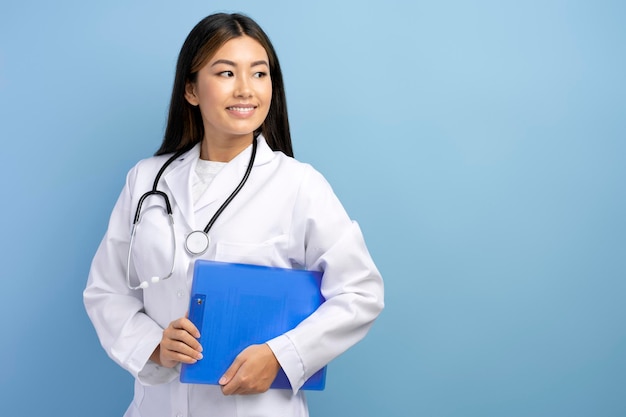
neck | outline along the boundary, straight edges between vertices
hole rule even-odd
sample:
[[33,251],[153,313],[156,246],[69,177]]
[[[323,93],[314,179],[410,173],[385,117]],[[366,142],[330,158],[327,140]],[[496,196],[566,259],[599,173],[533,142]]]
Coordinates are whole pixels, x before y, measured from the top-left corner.
[[229,162],[250,145],[253,139],[253,134],[243,136],[230,138],[228,139],[217,140],[213,138],[207,138],[206,135],[201,144],[200,158],[206,160],[220,162]]

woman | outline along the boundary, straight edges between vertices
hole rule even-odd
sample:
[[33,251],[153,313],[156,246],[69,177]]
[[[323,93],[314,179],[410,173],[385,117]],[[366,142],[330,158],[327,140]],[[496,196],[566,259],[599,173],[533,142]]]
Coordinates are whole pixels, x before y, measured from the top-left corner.
[[[293,159],[282,76],[279,63],[268,37],[252,19],[238,14],[215,14],[204,19],[191,31],[179,54],[165,137],[156,156],[139,162],[129,173],[124,188],[112,212],[109,227],[94,258],[84,294],[85,306],[107,354],[135,377],[135,396],[125,416],[308,416],[306,402],[301,387],[307,378],[364,337],[383,307],[383,282],[368,252],[357,224],[350,220],[328,183],[310,166]],[[323,271],[322,293],[327,301],[296,328],[262,344],[243,349],[220,381],[220,386],[179,383],[180,363],[190,364],[202,359],[198,330],[187,317],[194,260],[201,259]],[[289,379],[292,390],[268,389],[281,367]]]

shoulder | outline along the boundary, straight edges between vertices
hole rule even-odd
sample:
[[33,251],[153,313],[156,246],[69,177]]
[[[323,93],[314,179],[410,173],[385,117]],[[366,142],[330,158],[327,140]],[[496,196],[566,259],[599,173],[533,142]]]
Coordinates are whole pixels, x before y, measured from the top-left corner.
[[287,156],[281,152],[275,151],[276,156],[275,159],[281,176],[289,178],[294,181],[300,183],[305,183],[311,185],[320,185],[327,186],[328,183],[323,175],[314,167],[310,163],[302,162],[292,157]]
[[308,163],[302,162],[294,158],[289,156],[278,150],[272,150],[267,143],[264,137],[261,134],[258,139],[259,148],[256,165],[267,173],[271,173],[272,179],[294,183],[298,183],[307,180],[312,180],[318,182],[325,182],[323,177],[313,166]]
[[279,177],[284,186],[294,191],[299,201],[306,206],[314,201],[324,201],[328,199],[337,199],[334,190],[322,173],[309,163],[303,162],[276,151],[276,161],[278,168],[276,177]]
[[[129,184],[146,181],[153,182],[156,176],[163,166],[173,155],[173,153],[159,155],[145,158],[140,160],[128,171],[127,180]],[[168,171],[184,163],[192,160],[198,157],[198,151],[195,147],[181,155],[168,166],[167,171]]]
[[127,173],[127,183],[130,185],[140,182],[146,181],[147,178],[154,178],[159,170],[171,155],[162,155],[160,156],[155,156],[142,159],[137,162]]
[[151,172],[160,168],[167,160],[172,154],[163,155],[148,157],[140,160],[131,168],[130,172],[138,173]]

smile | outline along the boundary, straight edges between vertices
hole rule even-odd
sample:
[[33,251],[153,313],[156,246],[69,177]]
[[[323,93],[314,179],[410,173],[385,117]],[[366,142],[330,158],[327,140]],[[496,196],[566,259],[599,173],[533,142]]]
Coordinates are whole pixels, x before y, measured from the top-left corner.
[[228,107],[228,111],[229,110],[237,112],[249,112],[254,110],[256,108],[254,107]]

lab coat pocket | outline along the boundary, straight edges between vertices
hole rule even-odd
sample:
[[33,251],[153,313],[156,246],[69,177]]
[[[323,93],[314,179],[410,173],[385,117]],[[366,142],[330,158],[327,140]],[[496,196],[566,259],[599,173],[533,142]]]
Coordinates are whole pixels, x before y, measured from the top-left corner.
[[290,267],[287,252],[287,235],[281,235],[260,243],[218,242],[216,249],[216,261],[249,264],[279,267]]

